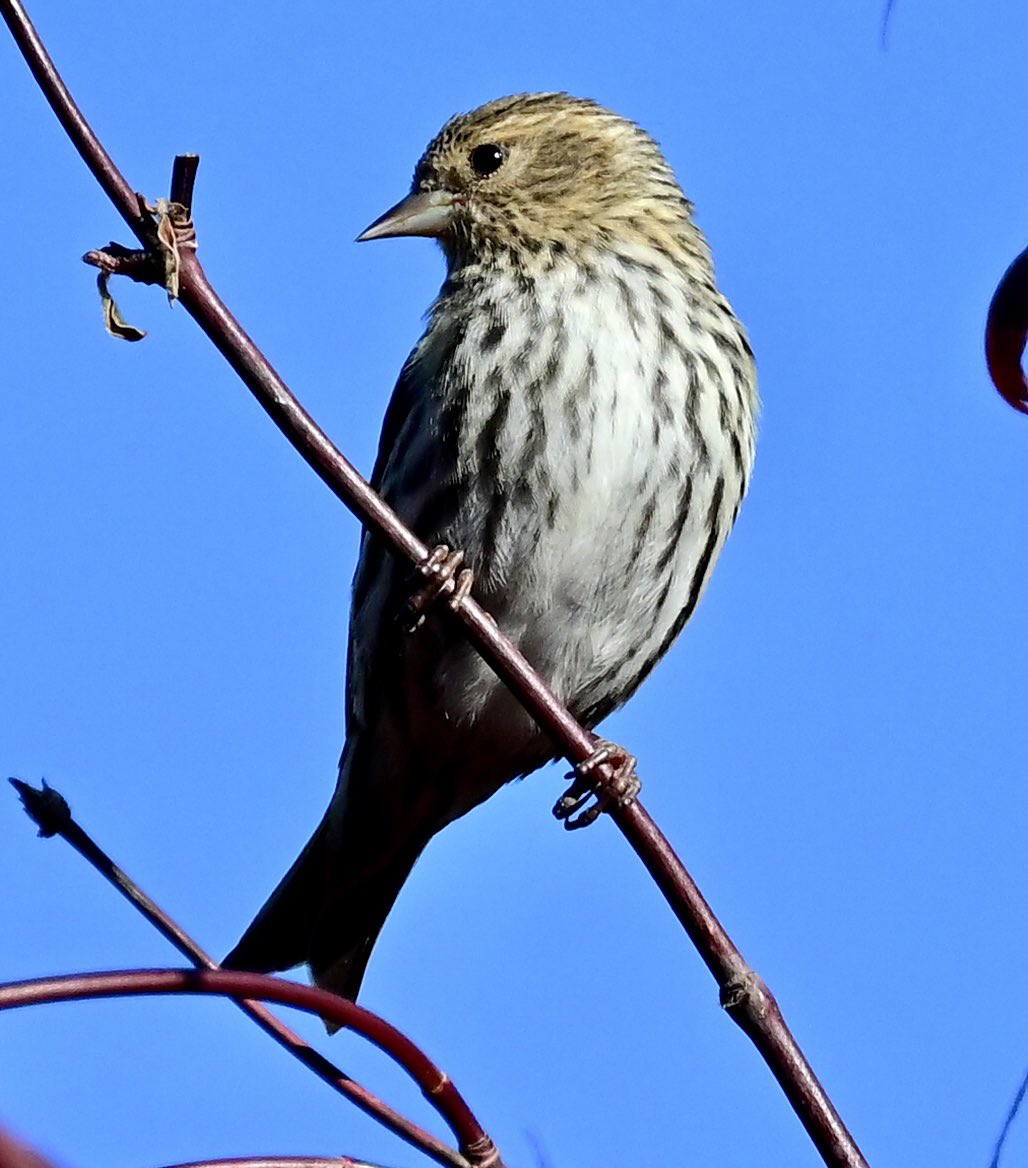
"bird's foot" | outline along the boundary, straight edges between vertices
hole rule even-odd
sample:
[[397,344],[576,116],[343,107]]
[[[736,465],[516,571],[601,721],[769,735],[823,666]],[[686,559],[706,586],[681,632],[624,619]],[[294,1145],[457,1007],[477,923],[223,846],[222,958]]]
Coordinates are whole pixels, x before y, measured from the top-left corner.
[[446,602],[451,611],[458,611],[471,590],[474,578],[472,570],[461,567],[464,557],[461,550],[452,550],[446,545],[437,545],[417,567],[417,574],[426,578],[427,582],[411,596],[404,609],[402,622],[407,632],[413,632],[422,624],[428,611],[440,598],[452,581],[452,588]]
[[[566,777],[573,779],[571,786],[552,809],[555,817],[563,821],[566,829],[573,830],[587,826],[612,806],[623,807],[635,801],[642,786],[635,769],[637,760],[622,747],[609,741],[597,740],[596,748],[590,757],[575,767]],[[587,806],[593,797],[596,801]]]

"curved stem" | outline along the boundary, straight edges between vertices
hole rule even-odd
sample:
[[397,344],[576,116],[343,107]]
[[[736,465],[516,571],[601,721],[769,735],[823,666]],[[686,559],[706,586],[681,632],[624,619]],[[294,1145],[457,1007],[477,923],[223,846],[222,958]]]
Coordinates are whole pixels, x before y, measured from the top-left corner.
[[[160,994],[189,994],[230,997],[237,1000],[264,1000],[291,1006],[357,1032],[380,1049],[415,1081],[428,1101],[446,1122],[464,1148],[482,1143],[483,1131],[453,1082],[408,1037],[377,1015],[326,990],[260,974],[214,969],[154,969],[150,970],[114,971],[46,978],[0,985],[0,1011],[40,1004],[113,997],[129,997]],[[483,1168],[501,1168],[498,1153],[493,1149],[491,1156],[477,1159]]]
[[[10,778],[27,812],[45,838],[60,836],[127,900],[166,940],[199,969],[218,969],[218,963],[179,925],[107,854],[75,819],[67,802],[60,793],[44,781],[40,790],[18,779]],[[234,1003],[263,1030],[306,1067],[347,1099],[384,1126],[447,1168],[473,1168],[469,1160],[389,1106],[376,1095],[352,1079],[286,1025],[260,1002],[238,1000]],[[493,1145],[479,1124],[470,1134],[473,1147],[487,1150]]]
[[378,1168],[378,1166],[362,1161],[358,1161],[346,1156],[341,1157],[271,1156],[269,1157],[244,1157],[192,1162],[166,1166],[166,1168]]
[[985,337],[986,359],[990,375],[997,390],[1013,408],[1023,413],[1028,413],[1028,386],[1022,365],[1022,359],[1028,336],[1028,248],[1010,264],[996,289],[989,307]]

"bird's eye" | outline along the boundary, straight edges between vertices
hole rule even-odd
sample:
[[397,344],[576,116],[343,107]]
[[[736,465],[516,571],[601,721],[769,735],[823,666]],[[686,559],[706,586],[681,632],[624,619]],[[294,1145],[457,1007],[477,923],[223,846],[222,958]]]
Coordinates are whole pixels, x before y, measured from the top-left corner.
[[505,154],[502,148],[495,144],[484,144],[476,147],[472,150],[469,157],[471,165],[476,174],[483,177],[493,174],[501,167],[505,159]]

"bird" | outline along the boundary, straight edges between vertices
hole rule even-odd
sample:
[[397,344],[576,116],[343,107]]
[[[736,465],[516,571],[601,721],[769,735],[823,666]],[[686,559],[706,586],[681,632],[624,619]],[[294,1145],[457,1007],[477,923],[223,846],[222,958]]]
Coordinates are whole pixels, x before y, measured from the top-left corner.
[[[590,100],[556,92],[519,94],[495,100],[447,121],[416,164],[410,193],[362,232],[359,241],[405,236],[433,237],[445,254],[446,274],[422,335],[404,364],[385,414],[371,484],[427,546],[462,553],[474,596],[582,724],[591,729],[633,694],[692,617],[752,477],[759,405],[754,358],[745,330],[717,285],[710,248],[661,148],[639,125]],[[414,632],[401,617],[413,587],[410,573],[368,529],[364,532],[352,590],[345,705],[346,733],[334,795],[308,843],[222,965],[265,973],[307,964],[314,983],[356,1001],[375,942],[402,887],[432,836],[513,781],[556,757],[556,748],[436,604]]]

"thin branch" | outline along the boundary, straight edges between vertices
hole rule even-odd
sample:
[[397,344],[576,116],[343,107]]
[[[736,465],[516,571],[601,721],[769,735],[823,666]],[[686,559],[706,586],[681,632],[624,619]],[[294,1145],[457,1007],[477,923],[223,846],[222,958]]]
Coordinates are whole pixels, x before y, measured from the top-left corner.
[[880,27],[880,47],[885,50],[887,46],[890,23],[894,10],[895,0],[886,0],[881,18]]
[[1028,386],[1022,366],[1022,359],[1028,336],[1028,248],[1012,262],[995,290],[988,312],[985,337],[986,359],[990,375],[997,390],[1013,408],[1023,413],[1028,413]]
[[[405,1140],[448,1168],[468,1168],[483,1162],[472,1157],[495,1151],[492,1141],[474,1118],[464,1130],[456,1132],[468,1157],[461,1155],[390,1107],[373,1093],[354,1081],[258,1002],[236,1001],[239,1008],[304,1065],[354,1104]],[[198,968],[216,971],[218,964],[113,861],[75,820],[67,801],[45,782],[39,790],[13,777],[10,782],[16,789],[27,813],[36,824],[42,837],[60,836],[81,855],[120,893],[184,956]]]
[[1021,1082],[1005,1118],[1001,1131],[993,1150],[993,1154],[990,1160],[989,1168],[999,1168],[1003,1151],[1013,1125],[1028,1092],[1028,1072],[1026,1072]]
[[72,143],[116,209],[144,246],[151,246],[154,241],[152,225],[140,215],[135,194],[82,114],[64,83],[22,4],[17,0],[4,0],[0,10],[30,70]]
[[325,1157],[245,1157],[192,1162],[166,1166],[166,1168],[382,1168],[364,1161],[358,1161],[348,1157],[335,1158]]
[[[611,808],[612,818],[644,863],[719,984],[723,1006],[758,1047],[825,1162],[834,1168],[866,1168],[866,1162],[788,1028],[774,999],[759,977],[748,967],[659,828],[638,801],[627,806]],[[181,255],[180,294],[183,304],[289,440],[333,492],[398,555],[416,565],[425,560],[429,550],[402,523],[314,423],[211,287],[192,249]],[[594,751],[594,737],[571,716],[519,652],[471,597],[455,613],[474,646],[574,765],[584,762]],[[122,193],[129,188],[82,117],[34,31],[19,0],[0,0],[0,7],[47,98],[73,142],[145,246],[137,215],[124,206]],[[104,179],[116,174],[110,190]],[[453,594],[452,580],[443,593]]]
[[[326,990],[267,975],[215,969],[148,969],[144,970],[115,971],[44,978],[0,985],[0,1011],[28,1006],[104,998],[176,994],[231,997],[242,1002],[259,999],[293,1007],[360,1034],[390,1057],[417,1083],[426,1099],[459,1137],[477,1122],[454,1084],[413,1042],[383,1019],[360,1006]],[[503,1168],[494,1149],[491,1159],[477,1161],[485,1168]]]

